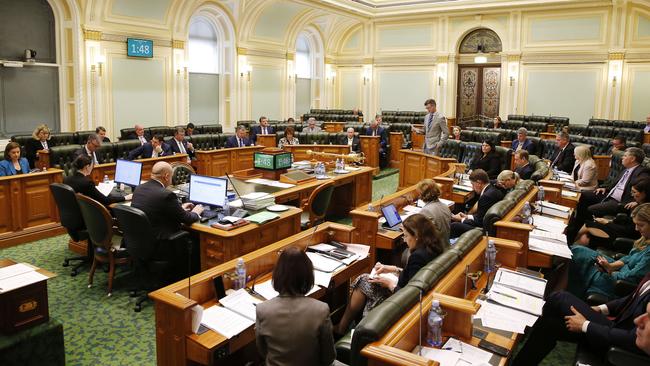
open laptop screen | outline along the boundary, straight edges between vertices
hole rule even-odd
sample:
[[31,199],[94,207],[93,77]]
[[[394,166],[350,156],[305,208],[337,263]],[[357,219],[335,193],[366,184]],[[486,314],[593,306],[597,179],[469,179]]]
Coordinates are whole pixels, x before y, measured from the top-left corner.
[[384,217],[385,217],[388,227],[394,227],[402,223],[402,221],[397,209],[396,208],[393,204],[389,204],[387,205],[382,207],[381,209]]

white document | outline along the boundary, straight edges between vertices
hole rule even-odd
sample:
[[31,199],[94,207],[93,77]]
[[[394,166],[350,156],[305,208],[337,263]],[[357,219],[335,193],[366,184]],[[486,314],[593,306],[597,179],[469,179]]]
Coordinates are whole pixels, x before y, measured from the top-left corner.
[[558,243],[553,241],[549,241],[538,239],[533,237],[529,237],[529,250],[531,250],[570,259],[572,255],[571,249],[569,248],[567,244]]
[[492,358],[493,354],[456,339],[454,338],[449,338],[449,340],[444,344],[443,348],[448,349],[453,352],[459,352],[460,357],[460,361],[466,361],[462,364],[468,363],[472,365],[485,364],[489,363],[489,360]]
[[338,267],[345,266],[343,262],[333,259],[327,258],[316,253],[312,252],[306,252],[307,255],[312,262],[314,269],[325,272],[334,272]]
[[232,208],[240,208],[242,207],[242,203],[241,199],[237,199],[229,202],[229,206]]
[[201,323],[203,315],[204,308],[201,305],[197,304],[191,309],[192,311],[192,331],[193,333],[197,333]]
[[451,187],[454,189],[460,190],[463,191],[470,192],[474,189],[470,186],[455,184]]
[[290,188],[295,186],[295,184],[286,183],[278,181],[272,181],[272,183],[268,185],[271,186],[281,188]]
[[319,286],[315,284],[314,285],[310,291],[304,296],[308,296],[318,291],[319,289],[320,291],[320,286]]
[[570,191],[562,190],[562,195],[563,197],[567,197],[574,198],[578,196],[578,193]]
[[320,243],[320,244],[313,245],[308,247],[310,249],[312,249],[318,251],[327,252],[331,250],[336,249],[336,247],[332,245],[324,243]]
[[347,250],[354,253],[358,255],[360,257],[357,259],[363,259],[367,257],[369,253],[370,246],[362,244],[356,244],[348,243],[350,244],[345,244],[346,246],[346,250]]
[[97,186],[97,190],[105,196],[108,197],[112,190],[114,186],[114,183],[112,182],[100,182]]
[[536,214],[535,213],[532,217],[534,221],[534,226],[539,229],[546,231],[557,232],[564,232],[566,225],[563,220],[556,219]]
[[426,347],[422,347],[420,355],[428,359],[436,361],[442,366],[455,366],[459,360],[461,354],[457,352]]
[[269,185],[274,181],[270,180],[261,178],[252,178],[254,179],[249,179],[245,181],[248,183],[258,184],[265,185]]
[[207,327],[221,334],[229,339],[236,335],[237,335],[256,323],[253,320],[249,319],[221,306],[215,305],[203,311],[201,323]]
[[41,281],[46,280],[49,278],[42,274],[32,270],[21,274],[5,278],[0,281],[0,293],[5,293],[9,291],[29,285]]
[[570,208],[568,207],[556,204],[546,201],[537,201],[542,207],[541,209],[544,214],[549,215],[555,216],[567,219],[570,213]]
[[352,171],[357,171],[361,169],[360,167],[346,166],[345,165],[345,170]]
[[241,199],[248,200],[258,200],[268,197],[266,196],[271,196],[267,193],[263,192],[252,192],[241,197]]
[[476,300],[482,306],[476,314],[481,313],[480,318],[484,319],[493,313],[499,317],[506,318],[515,319],[517,320],[526,326],[532,327],[535,323],[539,317],[531,314],[504,306],[494,303],[482,300]]
[[452,200],[448,200],[441,198],[437,199],[442,203],[445,204],[445,205],[450,207],[455,205],[455,204]]
[[223,298],[219,299],[219,303],[230,310],[239,314],[254,321],[256,320],[256,310],[255,308],[256,304],[261,303],[262,301],[253,297],[244,289],[240,289],[236,291]]
[[549,241],[553,241],[564,244],[567,244],[567,239],[565,234],[557,232],[552,232],[535,229],[530,232],[529,237],[533,237],[544,240]]
[[351,264],[358,259],[359,259],[359,256],[355,254],[347,258],[341,259],[341,263],[342,262],[347,266]]
[[0,280],[33,271],[36,269],[26,264],[20,263],[15,264],[6,267],[0,268]]
[[314,284],[325,288],[328,288],[332,277],[332,273],[330,273],[314,270]]
[[541,299],[534,296],[528,295],[501,285],[494,282],[488,294],[488,299],[505,306],[508,307],[526,312],[537,316],[541,316],[543,306],[545,302]]
[[272,284],[272,280],[269,280],[261,283],[255,284],[255,292],[256,292],[263,297],[268,300],[269,300],[278,296],[279,296],[279,293],[273,288]]
[[377,274],[375,269],[374,267],[368,277],[371,279],[380,278],[384,278],[390,281],[393,283],[397,284],[398,280],[399,280],[398,276],[393,273],[385,273]]
[[503,268],[499,268],[494,278],[494,282],[513,289],[542,298],[547,284],[547,280],[540,278],[535,278],[528,275]]
[[406,205],[408,206],[403,207],[403,209],[405,212],[412,213],[418,213],[422,210],[420,209],[422,208],[411,205]]

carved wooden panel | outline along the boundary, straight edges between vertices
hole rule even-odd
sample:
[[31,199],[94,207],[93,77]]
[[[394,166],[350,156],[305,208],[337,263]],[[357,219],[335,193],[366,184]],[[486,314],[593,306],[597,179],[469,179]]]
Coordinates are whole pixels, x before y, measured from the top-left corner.
[[22,189],[23,195],[22,199],[25,204],[25,208],[22,213],[23,217],[20,221],[24,224],[24,228],[44,224],[51,222],[52,206],[52,197],[49,190],[49,185],[50,181],[47,175],[39,179],[25,180]]
[[470,67],[462,68],[460,72],[459,89],[459,106],[460,114],[457,118],[461,119],[467,117],[476,115],[478,100],[478,90],[479,77],[478,68]]
[[360,140],[361,150],[364,154],[366,158],[365,165],[367,166],[376,168],[379,167],[379,143],[380,139],[379,137],[365,136],[360,136]]
[[10,207],[11,201],[9,196],[10,194],[10,181],[4,181],[0,186],[0,233],[11,231],[12,225],[12,213]]
[[494,117],[498,115],[499,105],[499,95],[501,74],[500,73],[501,69],[498,67],[487,67],[483,69],[482,92],[482,109],[480,114],[489,117]]
[[241,150],[236,152],[238,156],[235,161],[235,159],[231,160],[233,165],[233,171],[249,169],[253,168],[254,156],[254,150]]
[[421,180],[422,168],[421,166],[422,158],[419,154],[412,154],[404,153],[404,170],[400,171],[400,175],[404,175],[403,187],[407,187],[413,185],[417,183]]

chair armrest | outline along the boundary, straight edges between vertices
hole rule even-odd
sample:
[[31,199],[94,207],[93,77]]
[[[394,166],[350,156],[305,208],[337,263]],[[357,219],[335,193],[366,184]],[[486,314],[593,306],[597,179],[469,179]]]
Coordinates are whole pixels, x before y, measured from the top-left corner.
[[624,280],[617,280],[615,283],[615,292],[618,296],[623,297],[628,295],[634,291],[636,289],[637,285],[632,282]]
[[349,331],[348,333],[336,342],[335,346],[337,358],[338,361],[343,363],[350,364],[350,357],[352,337],[352,333]]
[[600,305],[606,303],[609,299],[606,297],[600,294],[594,293],[595,294],[590,294],[588,295],[586,300],[589,305],[593,306]]
[[190,236],[189,232],[181,230],[172,235],[166,240],[171,241],[176,241]]
[[637,354],[617,347],[611,347],[607,354],[607,360],[612,364],[618,366],[635,366],[648,365],[650,362],[650,357],[646,355]]
[[623,253],[629,253],[629,252],[634,244],[634,240],[633,239],[625,238],[616,238],[613,245],[615,250],[618,252]]

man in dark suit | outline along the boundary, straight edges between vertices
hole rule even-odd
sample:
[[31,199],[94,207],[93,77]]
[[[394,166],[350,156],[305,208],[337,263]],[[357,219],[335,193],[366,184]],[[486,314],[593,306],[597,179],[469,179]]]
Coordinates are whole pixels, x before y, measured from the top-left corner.
[[346,136],[342,136],[339,142],[339,144],[344,145],[348,145],[350,148],[350,152],[360,152],[360,143],[359,139],[356,135],[355,137],[355,132],[353,128],[349,127],[346,132]]
[[95,164],[99,164],[96,154],[97,149],[101,147],[102,142],[100,137],[96,134],[90,134],[87,139],[87,143],[73,153],[75,158],[80,155],[88,156],[91,160],[93,165]]
[[603,305],[590,307],[587,303],[567,292],[556,292],[549,296],[543,310],[543,314],[534,325],[528,339],[511,364],[514,366],[539,364],[550,351],[554,348],[557,341],[566,341],[583,344],[590,348],[594,353],[603,355],[612,345],[631,351],[640,352],[639,348],[635,345],[636,333],[634,319],[645,313],[650,297],[650,274],[647,274],[633,293],[625,297],[611,301]]
[[575,160],[574,151],[575,146],[571,143],[569,135],[565,132],[561,132],[557,134],[556,141],[556,150],[551,158],[551,166],[556,168],[567,173],[571,174],[574,167]]
[[523,149],[514,153],[514,163],[516,168],[515,171],[519,176],[523,180],[530,179],[535,169],[530,165],[529,160],[529,154],[527,150]]
[[387,151],[388,139],[387,134],[385,129],[380,126],[382,119],[381,115],[376,115],[374,120],[370,123],[370,127],[366,128],[365,135],[370,136],[379,136],[380,138],[379,154],[380,158],[380,166],[384,167],[388,164],[387,157]]
[[527,138],[527,128],[522,127],[517,130],[517,138],[512,141],[511,149],[516,152],[516,151],[525,150],[531,154],[535,154],[535,143]]
[[139,140],[141,145],[143,145],[149,141],[151,137],[146,133],[145,132],[144,128],[142,125],[136,124],[134,127],[135,131],[127,136],[127,139],[135,139]]
[[128,160],[133,160],[139,158],[150,158],[154,157],[167,156],[172,154],[171,150],[168,145],[164,143],[164,139],[162,135],[155,135],[149,142],[134,149],[130,152],[128,156]]
[[259,126],[255,126],[251,128],[251,138],[252,142],[256,143],[257,135],[260,134],[265,135],[270,134],[274,134],[275,132],[274,128],[271,126],[269,124],[268,118],[262,115],[259,119]]
[[622,164],[624,168],[614,181],[592,192],[588,191],[583,191],[577,205],[574,218],[573,216],[568,225],[566,234],[569,242],[574,242],[576,235],[587,219],[593,216],[600,217],[608,215],[617,215],[620,205],[625,205],[632,201],[631,190],[632,185],[640,178],[650,176],[650,171],[641,165],[645,157],[643,149],[632,147],[627,149],[623,155]]
[[241,125],[237,127],[235,132],[235,136],[230,136],[227,140],[225,146],[227,148],[231,148],[249,146],[251,145],[251,140],[246,137],[246,131],[245,126]]
[[473,189],[477,197],[473,200],[477,202],[477,208],[475,214],[467,214],[462,212],[452,215],[452,222],[450,228],[450,237],[455,238],[459,236],[463,233],[476,227],[483,228],[483,219],[489,208],[504,198],[503,192],[489,183],[489,178],[486,172],[481,169],[474,169],[469,177]]
[[96,129],[96,134],[98,134],[100,138],[101,138],[103,143],[110,143],[110,139],[107,137],[106,136],[107,132],[105,128],[101,126],[98,126]]
[[188,154],[188,158],[190,159],[194,157],[194,149],[192,144],[188,142],[184,139],[185,135],[185,129],[182,127],[177,127],[175,130],[174,137],[169,141],[168,146],[172,153],[183,154]]

